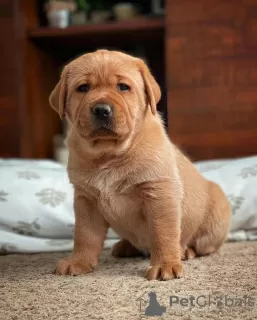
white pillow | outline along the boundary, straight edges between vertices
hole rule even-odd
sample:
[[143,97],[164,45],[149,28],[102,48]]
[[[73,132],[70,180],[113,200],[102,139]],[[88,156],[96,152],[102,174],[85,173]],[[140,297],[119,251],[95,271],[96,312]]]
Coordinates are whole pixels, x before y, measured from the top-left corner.
[[[74,213],[73,210],[73,187],[69,181],[66,169],[60,164],[56,162],[48,160],[30,160],[0,159],[0,253],[4,254],[8,252],[40,252],[63,251],[72,250],[73,246]],[[113,231],[109,230],[108,237],[113,239],[118,237]],[[106,246],[110,246],[114,243],[113,240],[106,241]]]
[[54,239],[67,239],[62,244],[72,246],[72,233],[74,225],[73,204],[73,187],[69,182],[65,168],[59,164],[52,161],[20,160],[0,160],[0,252],[11,251],[27,252],[44,251],[45,248],[53,246],[56,250],[60,242],[54,242]]
[[[74,224],[73,201],[73,187],[69,182],[66,170],[63,166],[55,162],[46,160],[41,161],[35,160],[16,160],[0,159],[0,254],[11,252],[35,252],[72,250],[73,244],[72,240]],[[257,156],[235,160],[207,161],[196,163],[196,167],[201,171],[206,178],[219,184],[227,195],[232,204],[233,210],[232,224],[229,239],[234,240],[257,239]],[[111,229],[107,237],[117,239],[117,236]],[[114,241],[107,241],[106,246],[110,245]]]
[[257,156],[242,158],[234,160],[207,161],[197,162],[196,166],[207,179],[215,182],[220,185],[230,201],[232,206],[232,222],[230,232],[229,239],[236,240],[257,239]]

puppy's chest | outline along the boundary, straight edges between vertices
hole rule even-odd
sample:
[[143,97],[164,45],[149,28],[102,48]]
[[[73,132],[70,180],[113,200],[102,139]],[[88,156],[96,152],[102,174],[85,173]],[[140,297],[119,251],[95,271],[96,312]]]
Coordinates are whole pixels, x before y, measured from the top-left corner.
[[138,211],[140,205],[139,203],[140,201],[133,183],[132,184],[131,179],[123,177],[113,170],[111,171],[99,172],[96,174],[90,174],[84,175],[83,180],[83,186],[87,191],[89,188],[96,198],[99,209],[105,217],[107,221],[114,219],[116,220],[136,211]]
[[120,193],[114,192],[110,192],[106,193],[101,193],[98,201],[98,205],[100,210],[104,216],[107,221],[111,224],[120,224],[124,225],[127,220],[132,220],[136,219],[137,215],[139,214],[140,208],[140,202],[137,198],[130,195],[125,195]]

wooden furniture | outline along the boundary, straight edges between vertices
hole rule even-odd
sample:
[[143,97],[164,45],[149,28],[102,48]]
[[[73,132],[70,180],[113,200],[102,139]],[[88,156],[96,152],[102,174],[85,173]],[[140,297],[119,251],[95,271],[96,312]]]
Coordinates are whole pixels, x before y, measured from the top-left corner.
[[166,31],[166,83],[168,94],[168,116],[169,134],[174,142],[181,146],[194,159],[236,157],[257,153],[257,0],[238,1],[216,0],[198,0],[194,1],[186,0],[167,1]]
[[70,27],[66,29],[52,29],[40,26],[38,0],[0,0],[0,24],[1,28],[0,41],[2,46],[0,64],[1,76],[0,95],[0,157],[12,157],[39,158],[52,157],[53,151],[52,142],[53,136],[61,130],[61,123],[58,117],[49,106],[48,97],[56,83],[63,65],[78,54],[101,47],[114,48],[126,51],[138,44],[143,47],[152,70],[163,90],[163,97],[158,109],[167,117],[169,135],[193,160],[213,158],[235,157],[257,153],[257,0],[236,1],[222,0],[166,0],[166,18],[145,18],[124,22]]

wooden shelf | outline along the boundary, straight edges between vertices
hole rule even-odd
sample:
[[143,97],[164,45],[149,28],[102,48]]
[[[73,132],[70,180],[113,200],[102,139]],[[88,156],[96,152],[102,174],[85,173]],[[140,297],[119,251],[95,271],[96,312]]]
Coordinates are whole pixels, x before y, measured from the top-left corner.
[[98,24],[88,24],[77,26],[71,26],[64,29],[57,28],[43,27],[35,29],[29,31],[30,38],[36,39],[40,38],[65,37],[88,35],[92,36],[101,34],[105,34],[117,33],[121,34],[125,32],[138,32],[145,31],[160,30],[164,29],[164,20],[160,18],[144,18],[144,17],[127,21],[117,22],[110,22]]
[[31,40],[40,44],[44,44],[60,48],[66,46],[81,46],[85,47],[86,45],[97,46],[119,43],[125,43],[129,41],[149,41],[163,37],[164,31],[164,19],[159,17],[158,18],[154,17],[153,18],[147,17],[141,17],[129,21],[113,22],[109,22],[97,24],[88,24],[77,26],[71,26],[64,29],[47,27],[40,27],[35,29],[29,30],[28,35]]

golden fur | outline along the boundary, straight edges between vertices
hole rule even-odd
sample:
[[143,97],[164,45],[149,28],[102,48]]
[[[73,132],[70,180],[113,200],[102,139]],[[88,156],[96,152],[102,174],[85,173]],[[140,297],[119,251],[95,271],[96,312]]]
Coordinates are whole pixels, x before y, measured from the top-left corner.
[[[218,185],[208,181],[199,173],[191,162],[170,142],[156,108],[161,96],[160,88],[142,60],[115,51],[99,50],[95,52],[83,55],[66,66],[57,85],[50,96],[50,104],[62,117],[66,116],[71,127],[67,139],[69,154],[68,170],[70,181],[74,184],[75,192],[74,202],[75,218],[74,252],[72,258],[59,262],[55,270],[56,274],[69,274],[76,275],[92,271],[95,267],[109,227],[113,228],[123,239],[113,247],[113,255],[119,257],[139,255],[146,251],[150,252],[151,264],[145,275],[150,280],[155,279],[166,280],[184,275],[181,260],[212,253],[218,250],[226,238],[230,222],[230,206],[224,194]],[[112,105],[113,115],[107,126],[98,126],[92,117],[92,108],[98,103]],[[84,84],[90,85],[88,92],[78,92],[78,87]],[[117,86],[121,82],[129,86],[129,90],[121,91]]]

